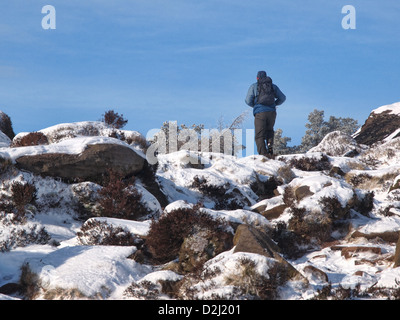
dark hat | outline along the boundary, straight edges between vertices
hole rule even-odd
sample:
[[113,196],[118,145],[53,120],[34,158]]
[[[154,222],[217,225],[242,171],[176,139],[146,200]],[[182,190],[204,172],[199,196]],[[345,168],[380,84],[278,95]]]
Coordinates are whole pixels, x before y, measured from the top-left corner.
[[257,79],[261,79],[267,77],[267,75],[265,71],[258,71],[257,75]]

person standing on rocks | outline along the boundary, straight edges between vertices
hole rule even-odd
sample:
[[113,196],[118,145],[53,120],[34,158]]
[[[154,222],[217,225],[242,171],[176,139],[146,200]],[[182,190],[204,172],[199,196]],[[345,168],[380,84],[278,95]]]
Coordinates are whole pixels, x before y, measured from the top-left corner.
[[246,104],[253,108],[253,114],[255,118],[254,122],[255,126],[255,140],[258,153],[269,158],[273,158],[274,127],[277,114],[276,111],[276,107],[282,104],[286,100],[286,96],[281,91],[278,86],[272,83],[272,79],[268,77],[266,71],[259,71],[257,74],[257,82],[251,85],[249,89],[245,100]]

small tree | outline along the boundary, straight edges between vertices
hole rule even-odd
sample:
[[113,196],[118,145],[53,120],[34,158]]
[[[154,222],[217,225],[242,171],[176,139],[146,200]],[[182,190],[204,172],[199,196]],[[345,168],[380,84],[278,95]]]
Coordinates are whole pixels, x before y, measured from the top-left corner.
[[276,129],[274,136],[274,150],[275,154],[281,154],[279,155],[288,154],[292,152],[292,148],[288,146],[287,147],[287,143],[291,141],[291,138],[284,136],[283,135],[283,130],[281,129]]
[[327,134],[334,131],[340,131],[345,133],[350,134],[354,133],[358,128],[358,122],[351,118],[338,118],[331,116],[328,121],[324,121],[324,111],[315,109],[308,115],[308,120],[309,122],[305,125],[307,129],[306,134],[303,136],[302,141],[300,148],[300,152],[305,152],[317,145],[318,145]]
[[99,192],[100,199],[99,203],[100,207],[100,216],[108,217],[112,217],[124,219],[133,220],[143,217],[150,213],[141,201],[142,199],[142,195],[134,185],[134,177],[127,180],[117,173],[111,170],[110,170],[107,177],[105,178],[106,182]]
[[324,110],[315,110],[310,113],[308,117],[309,122],[305,125],[307,129],[305,136],[303,136],[301,145],[303,151],[309,150],[311,148],[317,145],[325,136],[329,132],[329,128],[327,124],[324,120]]
[[350,118],[343,118],[341,117],[337,118],[333,116],[332,115],[327,123],[328,129],[329,127],[329,132],[338,131],[351,135],[352,134],[357,130],[359,126],[357,120]]

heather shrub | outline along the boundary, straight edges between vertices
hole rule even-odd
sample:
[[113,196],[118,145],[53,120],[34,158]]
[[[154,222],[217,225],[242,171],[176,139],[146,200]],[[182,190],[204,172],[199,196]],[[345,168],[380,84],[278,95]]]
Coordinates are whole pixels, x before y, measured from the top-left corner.
[[290,230],[288,230],[286,222],[280,221],[274,226],[274,228],[271,233],[271,237],[277,244],[281,251],[287,258],[291,259],[295,259],[300,257],[304,253],[304,249],[302,245],[303,240],[301,236]]
[[368,155],[366,157],[364,154],[364,156],[360,158],[360,161],[364,163],[365,165],[374,169],[380,164],[381,164],[381,161],[375,157],[377,156],[375,155],[366,154]]
[[220,219],[214,219],[208,214],[202,211],[199,205],[197,205],[192,208],[180,208],[172,211],[164,215],[157,221],[152,222],[146,241],[146,245],[154,260],[161,263],[167,262],[177,258],[184,239],[194,231],[200,228],[211,230],[213,234],[217,234],[221,238],[225,237],[227,233],[224,229],[226,222]]
[[[86,295],[82,293],[79,289],[75,288],[65,288],[55,287],[57,288],[48,289],[44,292],[43,293],[43,299],[48,300],[76,300],[89,299]],[[93,299],[103,299],[107,296],[103,296],[101,293],[97,293],[95,296],[89,298]]]
[[143,281],[137,282],[132,282],[126,289],[123,294],[127,297],[134,298],[140,300],[154,300],[161,299],[160,294],[161,294],[161,290],[160,285],[157,284],[150,281],[144,280]]
[[19,283],[21,290],[21,292],[25,298],[25,299],[32,300],[39,294],[41,286],[41,282],[40,281],[39,276],[30,269],[29,263],[24,263],[21,267],[21,274],[20,278]]
[[363,174],[359,174],[350,176],[349,182],[355,187],[358,187],[363,184],[367,181],[372,179],[372,176],[369,175],[365,173],[361,173]]
[[332,219],[328,215],[317,212],[309,212],[304,208],[291,207],[293,208],[289,209],[292,211],[292,216],[288,223],[288,228],[296,234],[300,236],[304,242],[304,244],[310,244],[313,242],[321,243],[326,241],[330,238],[332,231]]
[[37,192],[36,188],[34,184],[26,183],[24,183],[16,181],[11,186],[12,197],[14,204],[18,207],[24,206],[35,201],[37,197]]
[[[14,248],[19,247],[24,247],[30,244],[46,244],[50,241],[51,237],[44,228],[35,223],[23,221],[16,216],[15,214],[11,213],[7,214],[3,212],[0,212],[0,252],[5,252],[9,251]],[[3,232],[2,230],[7,230],[7,232]]]
[[374,206],[374,197],[375,195],[373,191],[372,191],[364,193],[360,199],[360,197],[356,197],[355,205],[354,206],[354,210],[355,210],[363,215],[368,216],[369,212],[371,212]]
[[342,219],[348,218],[350,211],[349,207],[348,206],[344,207],[343,208],[341,204],[337,197],[324,197],[320,198],[319,203],[321,207],[323,213],[327,214],[329,218],[333,220]]
[[303,171],[317,171],[330,170],[332,166],[330,163],[329,159],[326,155],[322,155],[320,159],[317,159],[313,157],[306,157],[304,156],[300,158],[294,158],[289,161],[289,165]]
[[249,299],[274,300],[278,298],[279,294],[278,290],[279,286],[283,285],[287,276],[287,271],[280,263],[275,263],[268,271],[268,276],[260,274],[257,270],[257,265],[251,258],[241,257],[236,264],[236,272],[228,275],[224,278],[227,285],[235,286],[235,294],[244,298]]
[[210,197],[224,197],[226,193],[229,189],[229,184],[227,181],[225,184],[221,185],[214,185],[209,183],[207,179],[208,178],[196,176],[193,179],[192,186],[193,188],[197,188],[201,193]]
[[[100,198],[98,193],[102,187],[95,183],[86,181],[87,182],[78,183],[71,185],[71,190],[73,194],[73,199],[79,219],[81,219],[85,221],[89,218],[95,216],[99,214],[100,208],[99,202]],[[51,206],[54,202],[51,195],[45,195],[45,198],[50,196],[49,203]],[[59,206],[59,201],[58,196],[54,200],[58,201],[55,205]]]
[[61,141],[83,136],[98,136],[102,134],[97,123],[89,122],[79,123],[69,123],[61,124],[57,125],[57,129],[49,131],[46,134],[47,140],[48,138],[49,143],[57,143]]
[[11,185],[12,201],[16,209],[17,213],[17,219],[23,219],[25,215],[25,209],[26,205],[34,202],[37,198],[37,192],[36,188],[34,184],[20,182],[16,181]]
[[108,110],[102,115],[102,119],[101,120],[108,125],[115,129],[120,129],[124,127],[127,124],[128,120],[124,119],[123,114],[119,114],[113,110]]
[[39,145],[47,145],[48,143],[48,139],[43,133],[39,132],[32,132],[20,138],[17,138],[13,141],[11,146],[14,147],[34,146]]
[[117,130],[113,129],[109,134],[108,136],[114,138],[118,139],[125,142],[130,145],[133,145],[139,147],[145,154],[150,145],[150,142],[146,140],[146,138],[142,135],[141,134],[133,135],[132,134],[127,136],[124,131]]
[[138,238],[134,235],[128,231],[121,227],[117,227],[109,224],[105,221],[101,221],[93,219],[89,219],[89,220],[85,222],[81,228],[77,233],[78,240],[80,244],[85,245],[107,245],[128,246],[132,246],[136,245]]
[[142,195],[133,184],[134,182],[134,177],[128,179],[124,179],[119,175],[113,171],[109,171],[102,189],[98,192],[100,197],[99,204],[100,208],[100,216],[118,218],[131,220],[135,220],[148,215],[151,213],[142,202]]
[[288,271],[285,265],[276,261],[269,260],[268,267],[265,265],[260,269],[261,261],[256,261],[250,257],[238,252],[238,256],[229,259],[229,272],[222,263],[217,265],[206,263],[203,267],[188,275],[180,282],[179,292],[178,298],[191,300],[200,299],[223,300],[269,300],[278,299],[280,293],[279,288],[284,285],[288,278]]
[[195,176],[193,179],[192,186],[190,187],[198,189],[201,193],[209,198],[215,202],[214,209],[219,210],[232,210],[241,209],[245,206],[250,204],[249,202],[241,193],[237,188],[232,188],[230,184],[227,182],[223,184],[217,185],[208,182],[207,178],[203,177]]

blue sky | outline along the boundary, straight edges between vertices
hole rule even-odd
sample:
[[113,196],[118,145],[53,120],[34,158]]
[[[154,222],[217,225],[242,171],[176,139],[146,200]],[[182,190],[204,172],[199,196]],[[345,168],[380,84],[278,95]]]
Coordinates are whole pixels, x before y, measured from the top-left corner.
[[[228,125],[236,116],[249,109],[243,102],[249,86],[254,82],[257,70],[266,70],[287,97],[287,102],[278,109],[278,116],[275,128],[281,128],[284,135],[292,138],[292,144],[299,144],[304,133],[308,114],[315,109],[324,110],[326,119],[330,116],[355,118],[361,126],[373,108],[400,101],[400,2],[396,0],[302,0],[201,0],[84,0],[20,0],[6,1],[2,0],[0,15],[0,109],[10,115],[16,132],[39,130],[59,123],[92,120],[98,120],[105,111],[111,109],[123,114],[128,121],[126,129],[139,131],[143,134],[169,120],[189,125],[202,123],[207,128],[215,128],[221,116]],[[41,24],[44,15],[41,11],[44,5],[53,5],[56,10],[56,30],[43,30]],[[342,7],[349,4],[356,8],[356,30],[342,29]],[[242,128],[253,129],[253,117],[250,112]]]

